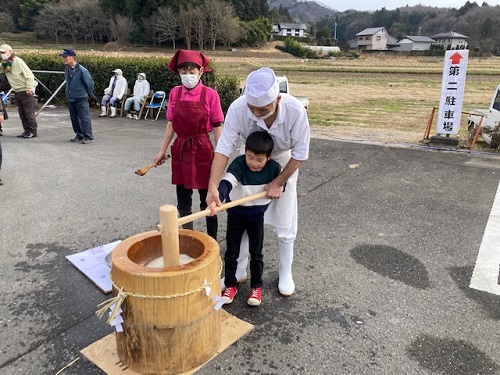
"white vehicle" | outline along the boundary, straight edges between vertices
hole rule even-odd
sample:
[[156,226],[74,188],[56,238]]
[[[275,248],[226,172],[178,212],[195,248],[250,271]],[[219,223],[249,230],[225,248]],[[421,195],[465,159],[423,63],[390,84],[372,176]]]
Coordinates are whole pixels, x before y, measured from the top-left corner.
[[472,139],[478,126],[481,126],[480,133],[485,142],[492,148],[499,147],[500,145],[500,84],[496,89],[489,107],[488,109],[471,109],[468,118],[468,124],[469,138]]
[[[285,76],[276,76],[277,80],[279,84],[279,88],[281,94],[282,93],[290,94],[288,78]],[[307,97],[299,96],[295,96],[303,105],[307,110],[309,103],[309,98]]]
[[[280,93],[290,94],[288,78],[285,76],[277,76],[276,78],[279,84],[279,87]],[[309,104],[309,98],[307,97],[297,96],[293,96],[296,98],[301,102],[306,109],[308,108]],[[241,89],[241,94],[243,95],[245,88],[244,86],[242,90]]]

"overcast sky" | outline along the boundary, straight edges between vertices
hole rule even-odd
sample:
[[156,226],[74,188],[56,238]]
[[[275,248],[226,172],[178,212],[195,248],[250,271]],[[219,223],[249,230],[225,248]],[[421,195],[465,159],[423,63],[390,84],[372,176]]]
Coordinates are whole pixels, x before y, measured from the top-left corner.
[[[340,11],[344,11],[350,9],[361,11],[373,11],[378,10],[384,7],[388,10],[393,10],[399,7],[419,5],[446,8],[461,8],[468,0],[441,0],[437,5],[435,0],[360,0],[356,1],[348,0],[318,0],[317,2],[324,4],[333,9]],[[500,4],[500,0],[491,0],[486,2],[488,5],[493,6]],[[476,0],[475,2],[480,5],[484,2]]]

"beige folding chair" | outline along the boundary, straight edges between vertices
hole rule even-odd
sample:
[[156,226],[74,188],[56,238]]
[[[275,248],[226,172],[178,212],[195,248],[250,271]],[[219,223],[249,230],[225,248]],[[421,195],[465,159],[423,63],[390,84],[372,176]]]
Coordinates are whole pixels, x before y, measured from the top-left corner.
[[138,119],[140,119],[141,118],[144,111],[144,109],[152,97],[154,93],[154,90],[150,90],[149,95],[142,100],[141,107],[138,115]]

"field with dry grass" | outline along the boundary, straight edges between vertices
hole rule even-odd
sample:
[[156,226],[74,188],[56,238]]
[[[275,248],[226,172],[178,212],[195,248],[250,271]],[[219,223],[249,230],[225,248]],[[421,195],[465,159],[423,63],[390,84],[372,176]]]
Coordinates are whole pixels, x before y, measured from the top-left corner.
[[[444,57],[409,57],[381,55],[362,55],[359,59],[309,60],[297,58],[276,49],[273,43],[261,49],[236,49],[232,51],[204,51],[210,57],[217,74],[237,76],[243,85],[246,76],[253,70],[263,66],[268,66],[274,69],[277,75],[285,75],[289,77],[291,94],[310,97],[309,117],[311,128],[315,134],[344,139],[352,139],[387,142],[421,143],[433,107],[438,107],[439,103]],[[463,105],[463,110],[488,107],[495,89],[500,82],[500,58],[469,58]],[[161,55],[169,57],[176,51],[131,47],[123,47],[113,50],[113,46],[94,47],[91,51],[88,45],[75,49],[82,53],[113,55],[135,55],[143,57]],[[460,134],[460,146],[467,145],[467,115],[463,113]],[[488,146],[479,137],[476,149],[489,150]],[[37,45],[36,50],[47,52],[52,49],[50,45]],[[436,133],[434,124],[431,135]],[[35,49],[27,47],[31,52]]]
[[[274,51],[260,50],[253,55],[246,51],[228,53],[212,56],[219,73],[237,75],[243,83],[249,72],[264,65],[274,69],[278,75],[288,75],[292,94],[310,97],[309,118],[314,133],[343,139],[358,139],[374,141],[416,143],[421,142],[433,107],[438,107],[440,95],[444,58],[420,57],[411,58],[378,56],[362,57],[358,59],[318,60],[308,60],[293,58],[286,54]],[[470,58],[468,64],[468,68],[463,105],[463,110],[488,107],[495,89],[500,82],[500,58],[476,59]],[[460,136],[462,146],[466,145],[467,139],[466,114],[463,114]],[[489,149],[480,138],[476,148]],[[430,135],[436,134],[435,121]]]

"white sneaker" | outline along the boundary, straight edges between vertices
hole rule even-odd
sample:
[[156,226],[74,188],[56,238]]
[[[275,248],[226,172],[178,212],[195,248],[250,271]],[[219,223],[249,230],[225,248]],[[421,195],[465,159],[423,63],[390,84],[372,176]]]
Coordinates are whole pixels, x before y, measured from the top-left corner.
[[131,117],[135,120],[139,120],[138,116],[136,115],[138,114],[135,114]]
[[127,119],[132,119],[133,118],[132,114],[128,113],[126,116]]

